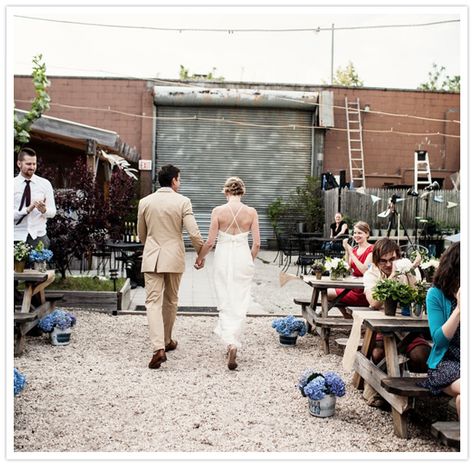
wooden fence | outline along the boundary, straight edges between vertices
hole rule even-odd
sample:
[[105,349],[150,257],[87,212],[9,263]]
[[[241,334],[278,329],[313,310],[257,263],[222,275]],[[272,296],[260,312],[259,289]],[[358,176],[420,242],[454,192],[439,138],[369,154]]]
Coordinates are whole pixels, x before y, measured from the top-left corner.
[[[425,198],[420,198],[426,191],[420,192],[420,197],[414,197],[407,194],[407,190],[402,189],[398,190],[394,189],[365,188],[366,194],[361,194],[353,190],[343,189],[340,194],[340,210],[344,216],[348,217],[355,222],[360,220],[365,221],[374,229],[386,229],[388,225],[388,218],[377,217],[380,213],[386,211],[391,197],[396,194],[405,200],[396,203],[396,210],[400,216],[400,222],[408,229],[415,229],[415,216],[425,219],[430,217],[437,222],[444,228],[460,230],[460,192],[453,190],[443,190],[431,191]],[[338,189],[324,191],[325,221],[325,235],[329,235],[329,225],[334,222],[334,216],[338,209]],[[448,202],[458,204],[452,208],[447,208]],[[371,195],[381,198],[374,203]],[[418,229],[423,229],[423,223],[418,222]],[[417,208],[418,201],[418,215],[416,215]]]

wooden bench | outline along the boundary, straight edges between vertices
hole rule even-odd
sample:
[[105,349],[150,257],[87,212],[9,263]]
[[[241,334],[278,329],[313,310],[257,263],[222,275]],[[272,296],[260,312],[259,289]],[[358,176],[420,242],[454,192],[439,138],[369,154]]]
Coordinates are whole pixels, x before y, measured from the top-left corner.
[[[336,344],[339,348],[343,349],[347,346],[348,338],[338,338],[334,340]],[[359,350],[362,346],[363,341],[364,340],[360,339],[358,345],[357,350]]]
[[330,354],[329,345],[329,341],[330,333],[331,329],[351,329],[352,327],[353,320],[339,317],[329,317],[325,318],[321,317],[315,317],[314,322],[315,326],[321,328],[321,332],[322,348],[325,354]]
[[418,386],[418,382],[419,383],[427,379],[427,377],[388,377],[381,380],[381,384],[388,392],[399,395],[409,397],[428,397],[432,395],[430,390],[424,387]]
[[453,421],[439,421],[431,424],[431,431],[432,435],[438,439],[444,444],[450,447],[460,449],[460,423]]

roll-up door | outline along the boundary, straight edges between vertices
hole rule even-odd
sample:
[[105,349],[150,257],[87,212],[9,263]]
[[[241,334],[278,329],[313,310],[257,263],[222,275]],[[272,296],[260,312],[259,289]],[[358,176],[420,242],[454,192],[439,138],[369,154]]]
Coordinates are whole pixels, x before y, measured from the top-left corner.
[[171,162],[181,169],[181,193],[191,199],[195,215],[202,234],[207,236],[212,208],[226,202],[221,190],[224,183],[229,176],[239,176],[245,181],[247,192],[242,201],[257,209],[260,221],[262,243],[265,247],[266,239],[274,236],[267,215],[267,207],[278,196],[285,198],[311,174],[312,144],[312,111],[268,108],[185,106],[158,106],[157,111],[155,169]]

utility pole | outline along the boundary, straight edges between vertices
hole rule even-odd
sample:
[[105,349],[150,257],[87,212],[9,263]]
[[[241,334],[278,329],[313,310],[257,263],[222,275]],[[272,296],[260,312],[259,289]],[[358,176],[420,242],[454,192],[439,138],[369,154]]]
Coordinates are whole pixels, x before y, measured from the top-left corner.
[[331,51],[331,85],[333,85],[333,80],[334,74],[333,70],[334,64],[334,23],[332,23],[331,32],[332,30]]

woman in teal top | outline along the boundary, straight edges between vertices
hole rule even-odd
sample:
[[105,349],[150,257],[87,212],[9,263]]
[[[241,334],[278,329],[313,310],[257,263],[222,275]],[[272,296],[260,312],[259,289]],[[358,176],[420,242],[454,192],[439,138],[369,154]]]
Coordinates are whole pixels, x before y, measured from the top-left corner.
[[435,394],[443,392],[455,397],[458,417],[460,413],[460,286],[460,242],[457,242],[445,251],[442,256],[437,270],[433,279],[433,286],[428,292],[426,300],[429,325],[433,343],[428,362],[428,378],[423,385],[428,388]]

